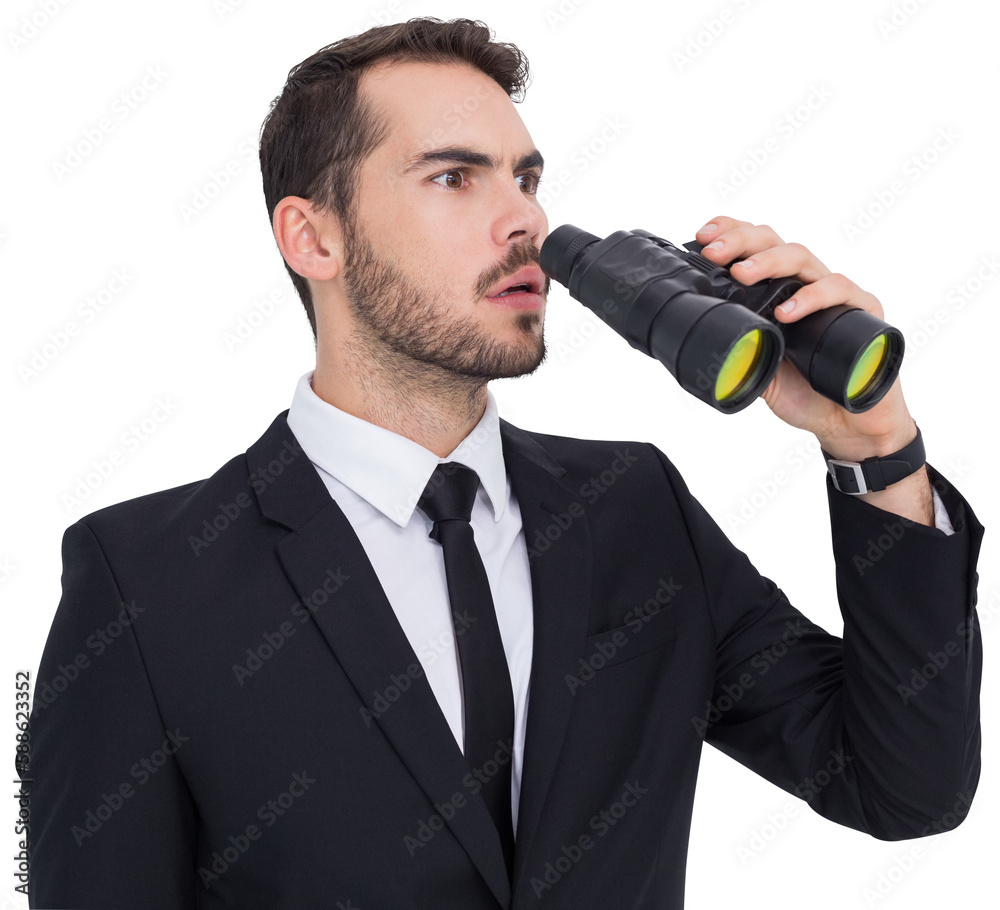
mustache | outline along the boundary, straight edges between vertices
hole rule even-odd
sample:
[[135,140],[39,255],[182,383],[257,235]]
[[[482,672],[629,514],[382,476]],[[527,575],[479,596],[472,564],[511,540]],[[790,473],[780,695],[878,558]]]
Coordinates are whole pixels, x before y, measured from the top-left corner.
[[[477,282],[476,289],[477,296],[482,297],[499,281],[514,274],[526,265],[538,265],[540,256],[540,249],[529,241],[512,247],[502,261],[482,274]],[[547,294],[551,280],[546,276],[543,292]]]

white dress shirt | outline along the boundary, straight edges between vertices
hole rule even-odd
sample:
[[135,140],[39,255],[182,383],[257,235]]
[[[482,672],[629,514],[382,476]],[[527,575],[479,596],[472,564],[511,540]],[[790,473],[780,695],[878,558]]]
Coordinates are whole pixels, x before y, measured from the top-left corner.
[[287,418],[288,425],[358,536],[461,750],[464,742],[461,681],[441,545],[429,538],[432,522],[415,506],[438,463],[457,461],[475,470],[481,481],[470,519],[488,577],[511,678],[515,713],[511,792],[513,825],[516,832],[533,638],[533,616],[529,564],[520,513],[505,470],[496,401],[488,389],[485,413],[472,432],[444,459],[416,442],[342,411],[314,394],[311,371],[299,378]]
[[[496,401],[488,388],[485,413],[473,431],[444,459],[417,443],[345,412],[318,397],[312,389],[312,370],[298,380],[287,418],[288,425],[357,534],[461,750],[464,742],[461,677],[449,604],[442,548],[428,536],[432,522],[415,506],[438,463],[457,461],[477,471],[481,483],[470,519],[488,577],[511,678],[515,711],[511,793],[513,822],[516,832],[533,640],[533,616],[529,564],[519,509],[504,466]],[[936,527],[948,534],[955,533],[937,491],[933,490]]]

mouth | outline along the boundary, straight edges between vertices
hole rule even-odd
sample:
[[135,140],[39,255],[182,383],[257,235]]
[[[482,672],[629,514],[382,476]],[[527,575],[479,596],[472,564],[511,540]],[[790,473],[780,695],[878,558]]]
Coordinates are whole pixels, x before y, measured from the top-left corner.
[[502,280],[486,295],[489,300],[506,305],[525,307],[540,307],[544,301],[541,293],[545,285],[545,274],[536,266],[529,266]]
[[524,283],[522,284],[515,285],[495,296],[500,297],[504,297],[514,293],[524,292],[535,293],[531,288],[529,284]]

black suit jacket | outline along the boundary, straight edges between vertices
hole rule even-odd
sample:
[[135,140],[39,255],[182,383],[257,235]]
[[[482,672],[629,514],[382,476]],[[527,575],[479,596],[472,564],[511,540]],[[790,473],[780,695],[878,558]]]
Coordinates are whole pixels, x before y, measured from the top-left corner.
[[534,615],[534,645],[513,886],[506,878],[501,848],[475,783],[356,535],[287,427],[285,411],[259,440],[208,479],[100,509],[68,527],[63,540],[63,593],[41,661],[31,718],[31,906],[154,910],[314,908],[573,908],[681,908],[689,823],[701,747],[705,739],[837,822],[889,839],[916,837],[957,823],[978,781],[980,648],[974,610],[981,526],[962,496],[931,469],[955,525],[954,536],[902,520],[829,488],[838,593],[846,625],[843,641],[811,623],[725,537],[662,453],[647,443],[578,440],[527,432],[501,421],[504,454],[529,549]]

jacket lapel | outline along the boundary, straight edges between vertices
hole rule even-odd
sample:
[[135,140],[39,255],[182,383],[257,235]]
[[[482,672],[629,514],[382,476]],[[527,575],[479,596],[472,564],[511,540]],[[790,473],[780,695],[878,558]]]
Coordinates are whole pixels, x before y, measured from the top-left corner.
[[[277,556],[303,604],[309,604],[332,572],[340,572],[344,585],[311,615],[376,723],[433,804],[444,805],[457,792],[464,792],[462,778],[470,771],[425,676],[417,677],[406,694],[403,708],[399,704],[380,714],[373,702],[375,693],[383,691],[391,676],[406,672],[406,667],[419,662],[404,633],[355,532],[287,426],[285,410],[246,454],[250,478],[265,516],[291,529],[277,545]],[[510,907],[511,893],[499,838],[483,800],[470,798],[465,806],[445,820],[504,908]],[[282,469],[275,477],[276,458]]]
[[[248,474],[264,516],[287,527],[290,533],[279,541],[276,553],[297,594],[308,604],[332,572],[346,576],[343,586],[311,615],[369,712],[433,804],[444,804],[462,789],[468,766],[424,676],[416,678],[406,696],[406,710],[378,711],[372,700],[391,676],[418,662],[357,536],[288,427],[285,410],[246,452]],[[518,822],[514,882],[521,887],[526,860],[535,837],[572,708],[572,694],[564,679],[582,653],[590,608],[592,546],[586,517],[574,517],[568,528],[554,518],[579,513],[579,494],[563,482],[566,471],[530,435],[501,419],[500,428],[506,467],[520,511],[528,550],[534,614],[533,652]],[[446,822],[503,907],[510,907],[512,898],[499,839],[483,801],[474,798]]]

